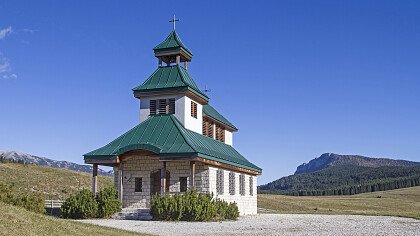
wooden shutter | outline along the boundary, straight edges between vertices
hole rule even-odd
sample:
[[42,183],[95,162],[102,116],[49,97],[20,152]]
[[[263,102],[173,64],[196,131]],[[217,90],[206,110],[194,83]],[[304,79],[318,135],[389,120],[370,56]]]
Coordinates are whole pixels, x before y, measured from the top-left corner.
[[225,140],[225,133],[224,135],[225,130],[222,126],[216,125],[216,140],[221,141],[219,142],[224,142]]
[[171,98],[169,99],[168,100],[168,114],[175,114],[175,98]]
[[159,114],[167,114],[166,110],[166,106],[167,100],[165,99],[161,99],[157,100],[159,101]]
[[192,101],[191,102],[191,116],[195,118],[197,118],[197,103],[196,103]]
[[156,115],[156,100],[150,100],[150,115]]

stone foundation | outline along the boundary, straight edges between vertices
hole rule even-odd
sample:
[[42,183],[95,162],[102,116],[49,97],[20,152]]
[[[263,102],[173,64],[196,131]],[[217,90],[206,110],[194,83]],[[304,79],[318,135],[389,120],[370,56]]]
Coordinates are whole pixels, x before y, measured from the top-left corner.
[[[257,177],[245,174],[245,195],[239,195],[240,182],[239,177],[241,173],[228,170],[223,170],[224,174],[224,194],[217,194],[216,188],[216,181],[218,167],[210,166],[196,161],[195,187],[198,192],[212,192],[216,198],[222,199],[231,202],[235,201],[238,205],[239,210],[241,215],[252,214],[257,214]],[[123,208],[149,208],[151,197],[151,181],[150,174],[161,169],[161,163],[158,157],[140,156],[134,155],[125,159],[122,164],[123,186]],[[170,174],[169,189],[170,194],[180,192],[180,177],[187,177],[187,185],[190,190],[191,173],[190,161],[168,161],[166,164],[166,169]],[[229,172],[235,173],[235,195],[229,194]],[[142,192],[135,192],[135,178],[142,178]],[[114,185],[118,190],[118,171],[114,169],[115,176]],[[249,177],[253,178],[253,187],[252,196],[250,193]]]

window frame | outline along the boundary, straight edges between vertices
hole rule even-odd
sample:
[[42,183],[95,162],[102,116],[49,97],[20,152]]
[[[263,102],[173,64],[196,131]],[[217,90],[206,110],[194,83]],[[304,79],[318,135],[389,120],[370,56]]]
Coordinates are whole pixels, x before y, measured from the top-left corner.
[[245,176],[244,174],[240,174],[239,177],[239,193],[241,196],[245,196]]
[[223,195],[224,193],[224,170],[220,169],[218,169],[216,173],[216,193],[220,195]]
[[250,196],[253,196],[254,194],[254,181],[252,176],[250,176],[249,179],[249,192]]
[[191,117],[196,118],[197,120],[198,116],[198,110],[197,112],[198,108],[198,104],[196,102],[192,101],[191,102]]
[[236,173],[234,172],[229,172],[229,194],[231,195],[235,195],[236,193],[236,189],[234,188],[236,188],[235,184],[236,186]]
[[[142,177],[134,177],[134,192],[139,193],[139,192],[143,192],[143,182]],[[139,187],[140,189],[137,188]]]
[[[179,177],[179,179],[180,187],[179,192],[187,192],[188,190],[188,177],[181,176],[183,177]],[[185,183],[185,186],[183,186],[183,183]]]

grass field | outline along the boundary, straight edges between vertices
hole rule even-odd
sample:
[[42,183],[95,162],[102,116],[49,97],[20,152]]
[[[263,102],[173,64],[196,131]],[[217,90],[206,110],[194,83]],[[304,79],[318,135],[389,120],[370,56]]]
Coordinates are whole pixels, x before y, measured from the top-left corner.
[[144,234],[140,234],[104,227],[87,224],[70,220],[65,220],[51,217],[27,211],[25,209],[6,204],[0,202],[0,210],[1,214],[0,227],[0,235],[74,235],[128,235],[146,235]]
[[261,214],[265,212],[270,213],[305,214],[348,214],[371,215],[399,216],[420,219],[420,186],[408,188],[360,194],[348,196],[323,196],[303,197],[279,195],[258,194],[258,207],[266,210],[260,210]]
[[[91,189],[92,178],[89,173],[80,172],[63,169],[53,168],[41,166],[16,164],[14,163],[0,163],[0,183],[13,184],[14,186],[14,192],[20,193],[29,192],[39,192],[47,199],[59,199],[63,200],[72,193],[83,188]],[[98,184],[100,189],[105,186],[112,186],[113,182],[113,177],[107,177],[99,176]]]

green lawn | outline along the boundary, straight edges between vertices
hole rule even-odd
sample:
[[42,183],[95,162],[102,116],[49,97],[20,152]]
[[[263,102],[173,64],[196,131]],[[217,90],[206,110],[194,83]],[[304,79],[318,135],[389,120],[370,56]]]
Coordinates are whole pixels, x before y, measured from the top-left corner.
[[[14,184],[14,192],[18,193],[35,192],[41,193],[46,199],[59,199],[63,200],[72,193],[83,188],[91,189],[92,178],[89,173],[73,171],[64,169],[53,168],[42,166],[26,165],[11,163],[0,163],[0,183]],[[107,177],[99,176],[99,188],[106,186],[112,186],[113,182],[113,178],[108,176]]]
[[147,235],[145,234],[139,234],[127,231],[120,230],[83,223],[70,220],[59,219],[27,211],[25,209],[6,204],[0,202],[0,210],[1,214],[0,227],[0,235],[61,235],[65,236],[70,235],[78,235],[82,236],[87,235],[113,235],[117,236],[128,235]]
[[348,196],[305,196],[305,197],[263,194],[258,194],[258,207],[266,209],[260,211],[261,213],[268,212],[272,213],[299,214],[346,214],[375,215],[398,216],[420,219],[420,186],[408,188],[385,191],[360,194]]

